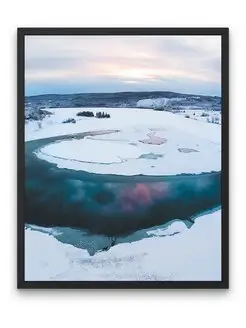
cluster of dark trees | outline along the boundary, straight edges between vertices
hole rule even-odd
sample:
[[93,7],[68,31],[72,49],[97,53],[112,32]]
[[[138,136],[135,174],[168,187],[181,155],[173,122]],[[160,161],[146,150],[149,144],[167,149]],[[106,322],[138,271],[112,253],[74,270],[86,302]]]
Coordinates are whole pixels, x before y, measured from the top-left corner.
[[[110,118],[110,114],[109,114],[105,112],[97,112],[95,116],[92,111],[82,111],[75,114],[78,116],[88,117],[105,118]],[[76,120],[73,118],[68,118],[61,123],[76,123]]]
[[94,113],[91,111],[83,111],[79,112],[75,115],[79,116],[90,117],[94,117]]
[[110,114],[103,112],[97,112],[95,116],[94,113],[91,111],[81,111],[76,114],[77,116],[90,117],[95,117],[96,115],[96,118],[110,118]]
[[97,112],[96,115],[97,118],[110,118],[110,114],[103,112]]
[[61,123],[76,123],[76,120],[73,118],[69,118],[65,120]]

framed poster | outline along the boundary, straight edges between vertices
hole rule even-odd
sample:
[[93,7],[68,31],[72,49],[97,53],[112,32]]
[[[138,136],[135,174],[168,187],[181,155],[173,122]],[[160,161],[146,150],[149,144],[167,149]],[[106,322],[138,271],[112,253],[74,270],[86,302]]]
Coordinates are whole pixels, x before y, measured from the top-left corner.
[[229,146],[228,139],[229,59],[228,28],[18,28],[18,288],[228,288],[229,282],[228,163]]

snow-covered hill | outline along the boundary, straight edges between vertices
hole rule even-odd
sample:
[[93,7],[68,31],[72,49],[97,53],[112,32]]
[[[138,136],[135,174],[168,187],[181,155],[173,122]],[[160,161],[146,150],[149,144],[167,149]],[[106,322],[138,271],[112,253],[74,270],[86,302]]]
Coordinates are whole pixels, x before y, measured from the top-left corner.
[[146,108],[161,109],[165,109],[165,107],[177,104],[182,101],[186,100],[186,98],[155,98],[151,99],[143,99],[138,101],[137,103],[137,107],[142,108]]

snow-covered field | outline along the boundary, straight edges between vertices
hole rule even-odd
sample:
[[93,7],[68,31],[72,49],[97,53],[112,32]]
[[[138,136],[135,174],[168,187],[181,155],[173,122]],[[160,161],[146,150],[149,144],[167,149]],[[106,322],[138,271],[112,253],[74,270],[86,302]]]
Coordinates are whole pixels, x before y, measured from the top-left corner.
[[[161,111],[154,111],[153,109],[115,108],[111,108],[99,109],[104,110],[111,115],[111,119],[102,119],[82,117],[77,117],[75,114],[82,110],[87,110],[92,111],[95,113],[100,110],[97,108],[59,108],[53,109],[49,108],[49,111],[54,114],[49,117],[47,117],[39,123],[36,121],[29,121],[25,127],[25,141],[48,137],[52,136],[63,135],[71,133],[77,133],[87,131],[93,131],[107,129],[121,129],[140,126],[148,128],[149,125],[162,129],[164,125],[169,126],[197,137],[220,144],[221,140],[221,127],[216,124],[205,124],[208,122],[196,121],[182,117],[182,115],[177,115],[169,112]],[[76,118],[76,124],[61,124],[66,118]]]
[[[220,126],[215,124],[208,124],[204,122],[196,122],[172,113],[141,109],[106,109],[111,114],[111,119],[79,118],[75,115],[81,109],[59,109],[53,110],[54,114],[41,122],[42,128],[35,122],[29,122],[26,126],[26,140],[62,134],[109,129],[117,129],[121,131],[108,135],[90,137],[80,140],[64,141],[46,146],[36,153],[39,158],[55,163],[58,167],[104,174],[134,175],[138,174],[153,175],[173,175],[183,173],[196,173],[216,171],[220,171],[221,167]],[[60,124],[67,116],[77,119],[76,124]],[[161,144],[155,144],[154,138],[161,140]]]
[[186,119],[190,119],[197,120],[209,123],[221,125],[221,112],[217,111],[204,110],[193,108],[190,107],[192,106],[188,106],[186,107],[184,106],[182,110],[176,113],[177,114],[182,116],[186,118]]
[[[26,124],[25,131],[25,141],[53,136],[101,130],[120,130],[119,133],[89,137],[81,140],[65,141],[55,144],[50,144],[39,151],[38,156],[45,160],[54,161],[60,167],[66,167],[100,173],[130,174],[167,174],[208,172],[212,170],[220,171],[221,129],[220,124],[212,124],[204,120],[195,120],[186,118],[182,115],[145,109],[104,109],[112,117],[108,119],[77,117],[76,113],[82,108],[65,108],[63,109],[48,109],[54,114],[40,122],[31,121]],[[156,228],[149,229],[149,234],[154,237],[130,243],[120,244],[113,247],[106,252],[98,253],[91,257],[86,251],[60,242],[50,235],[39,231],[25,230],[25,280],[221,280],[221,210],[199,217],[190,229],[182,228],[176,235],[160,237],[163,233]],[[160,145],[156,145],[142,142],[148,138],[148,134],[154,132],[154,136],[162,138],[166,141]],[[75,118],[77,123],[61,124],[66,118]],[[69,161],[57,157],[76,159],[81,162]],[[153,155],[162,155],[153,159]],[[98,111],[98,109],[87,109],[86,110]],[[147,154],[147,159],[140,157]],[[111,164],[102,165],[98,163]]]

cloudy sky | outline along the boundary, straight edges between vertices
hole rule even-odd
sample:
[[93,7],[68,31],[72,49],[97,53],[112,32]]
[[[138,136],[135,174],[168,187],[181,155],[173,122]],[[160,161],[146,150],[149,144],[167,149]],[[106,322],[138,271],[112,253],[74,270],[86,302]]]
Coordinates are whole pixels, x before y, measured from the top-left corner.
[[53,93],[106,92],[137,91],[172,91],[197,94],[220,95],[221,91],[221,36],[25,36],[25,91],[26,95]]

